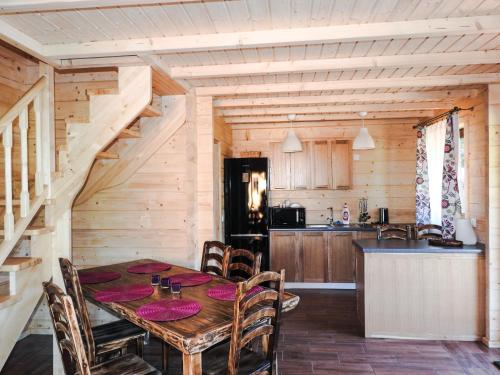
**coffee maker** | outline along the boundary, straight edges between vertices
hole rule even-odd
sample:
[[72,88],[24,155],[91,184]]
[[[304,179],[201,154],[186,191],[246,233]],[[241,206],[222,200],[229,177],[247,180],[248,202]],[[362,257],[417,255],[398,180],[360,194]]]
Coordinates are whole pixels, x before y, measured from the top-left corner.
[[379,224],[389,224],[389,213],[388,208],[379,208]]

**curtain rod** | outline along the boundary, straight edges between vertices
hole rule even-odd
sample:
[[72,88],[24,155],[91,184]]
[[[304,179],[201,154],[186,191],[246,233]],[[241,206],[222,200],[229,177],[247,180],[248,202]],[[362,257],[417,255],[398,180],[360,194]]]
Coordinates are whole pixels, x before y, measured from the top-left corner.
[[464,111],[473,111],[474,107],[473,106],[468,108],[463,108],[455,107],[452,109],[427,120],[425,120],[421,122],[414,126],[413,125],[413,129],[425,127],[429,126],[436,122],[436,121],[449,115],[455,112]]

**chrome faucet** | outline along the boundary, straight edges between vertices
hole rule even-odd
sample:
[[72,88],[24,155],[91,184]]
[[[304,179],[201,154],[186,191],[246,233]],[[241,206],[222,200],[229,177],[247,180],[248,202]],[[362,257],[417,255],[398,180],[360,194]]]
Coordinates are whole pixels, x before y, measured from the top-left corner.
[[326,218],[327,221],[329,225],[333,225],[334,221],[333,214],[333,207],[329,207],[327,208],[329,211],[329,217]]

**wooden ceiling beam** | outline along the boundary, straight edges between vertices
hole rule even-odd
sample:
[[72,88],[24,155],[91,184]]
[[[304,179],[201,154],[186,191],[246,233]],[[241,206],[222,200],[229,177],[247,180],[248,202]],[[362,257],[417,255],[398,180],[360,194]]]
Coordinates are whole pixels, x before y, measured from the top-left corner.
[[[369,114],[364,119],[383,119],[408,118],[423,119],[434,116],[435,112],[430,110],[421,110],[419,111],[382,112],[367,113]],[[275,116],[252,116],[230,117],[224,117],[225,122],[229,124],[239,124],[262,123],[279,123],[290,122],[287,115],[277,115]],[[298,115],[294,121],[294,123],[311,121],[319,121],[350,120],[360,119],[359,115],[355,113],[343,113],[339,114],[318,114],[314,115],[308,114],[302,115]]]
[[195,79],[236,76],[245,75],[254,75],[307,72],[349,70],[379,68],[437,66],[448,66],[482,64],[495,64],[500,62],[500,50],[490,50],[488,51],[475,51],[444,53],[436,53],[405,55],[381,56],[358,57],[327,59],[317,59],[269,62],[211,65],[176,67],[171,67],[172,78]]
[[480,74],[449,75],[439,76],[428,76],[393,78],[366,79],[306,82],[238,85],[196,87],[196,95],[209,96],[235,95],[252,94],[278,93],[338,90],[386,88],[424,87],[455,86],[477,84],[487,84],[500,82],[500,73],[484,73]]
[[3,0],[0,6],[0,14],[23,13],[41,12],[63,10],[79,9],[100,8],[123,6],[137,6],[163,4],[174,4],[200,2],[202,0],[118,0]]
[[377,112],[405,111],[426,110],[449,109],[453,104],[449,102],[420,102],[418,103],[375,104],[339,105],[305,106],[289,106],[277,107],[239,108],[222,110],[221,113],[224,117],[237,116],[268,115],[275,115],[295,113],[296,114],[311,114],[334,113],[355,113],[360,111]]
[[388,93],[362,94],[317,95],[309,96],[268,97],[252,98],[220,98],[213,101],[215,107],[222,108],[243,107],[271,106],[276,105],[294,105],[317,104],[348,103],[371,102],[379,102],[392,101],[396,102],[407,101],[435,101],[439,100],[447,102],[462,98],[472,98],[477,96],[480,91],[476,89],[469,89],[467,90],[449,90],[427,91],[404,92]]
[[231,49],[287,45],[361,41],[367,40],[407,38],[459,35],[483,33],[500,33],[500,25],[497,14],[490,16],[479,16],[377,23],[340,25],[320,27],[277,29],[271,29],[254,31],[176,36],[72,43],[44,45],[44,54],[49,57],[60,59],[145,54],[177,53],[193,51]]

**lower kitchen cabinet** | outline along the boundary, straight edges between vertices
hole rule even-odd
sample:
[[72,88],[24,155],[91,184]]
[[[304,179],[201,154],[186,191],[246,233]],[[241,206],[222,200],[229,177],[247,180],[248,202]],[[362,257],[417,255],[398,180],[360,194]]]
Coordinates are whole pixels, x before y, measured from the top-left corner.
[[298,243],[302,245],[303,257],[304,261],[303,266],[303,282],[317,283],[326,282],[328,273],[328,239],[327,232],[299,232],[299,238]]
[[336,283],[355,283],[355,268],[354,249],[352,243],[352,239],[376,236],[374,233],[325,231],[270,231],[270,248],[271,270],[278,271],[284,267],[286,271],[286,281],[293,282],[321,283],[325,282]]
[[271,270],[278,271],[285,268],[285,281],[290,282],[303,282],[303,251],[297,240],[297,232],[290,231],[292,232],[279,231],[279,232],[270,232],[270,245],[271,249],[270,254]]
[[352,243],[354,232],[328,232],[328,259],[329,263],[328,268],[328,282],[338,282],[336,283],[346,282],[350,283],[354,282],[354,251]]

